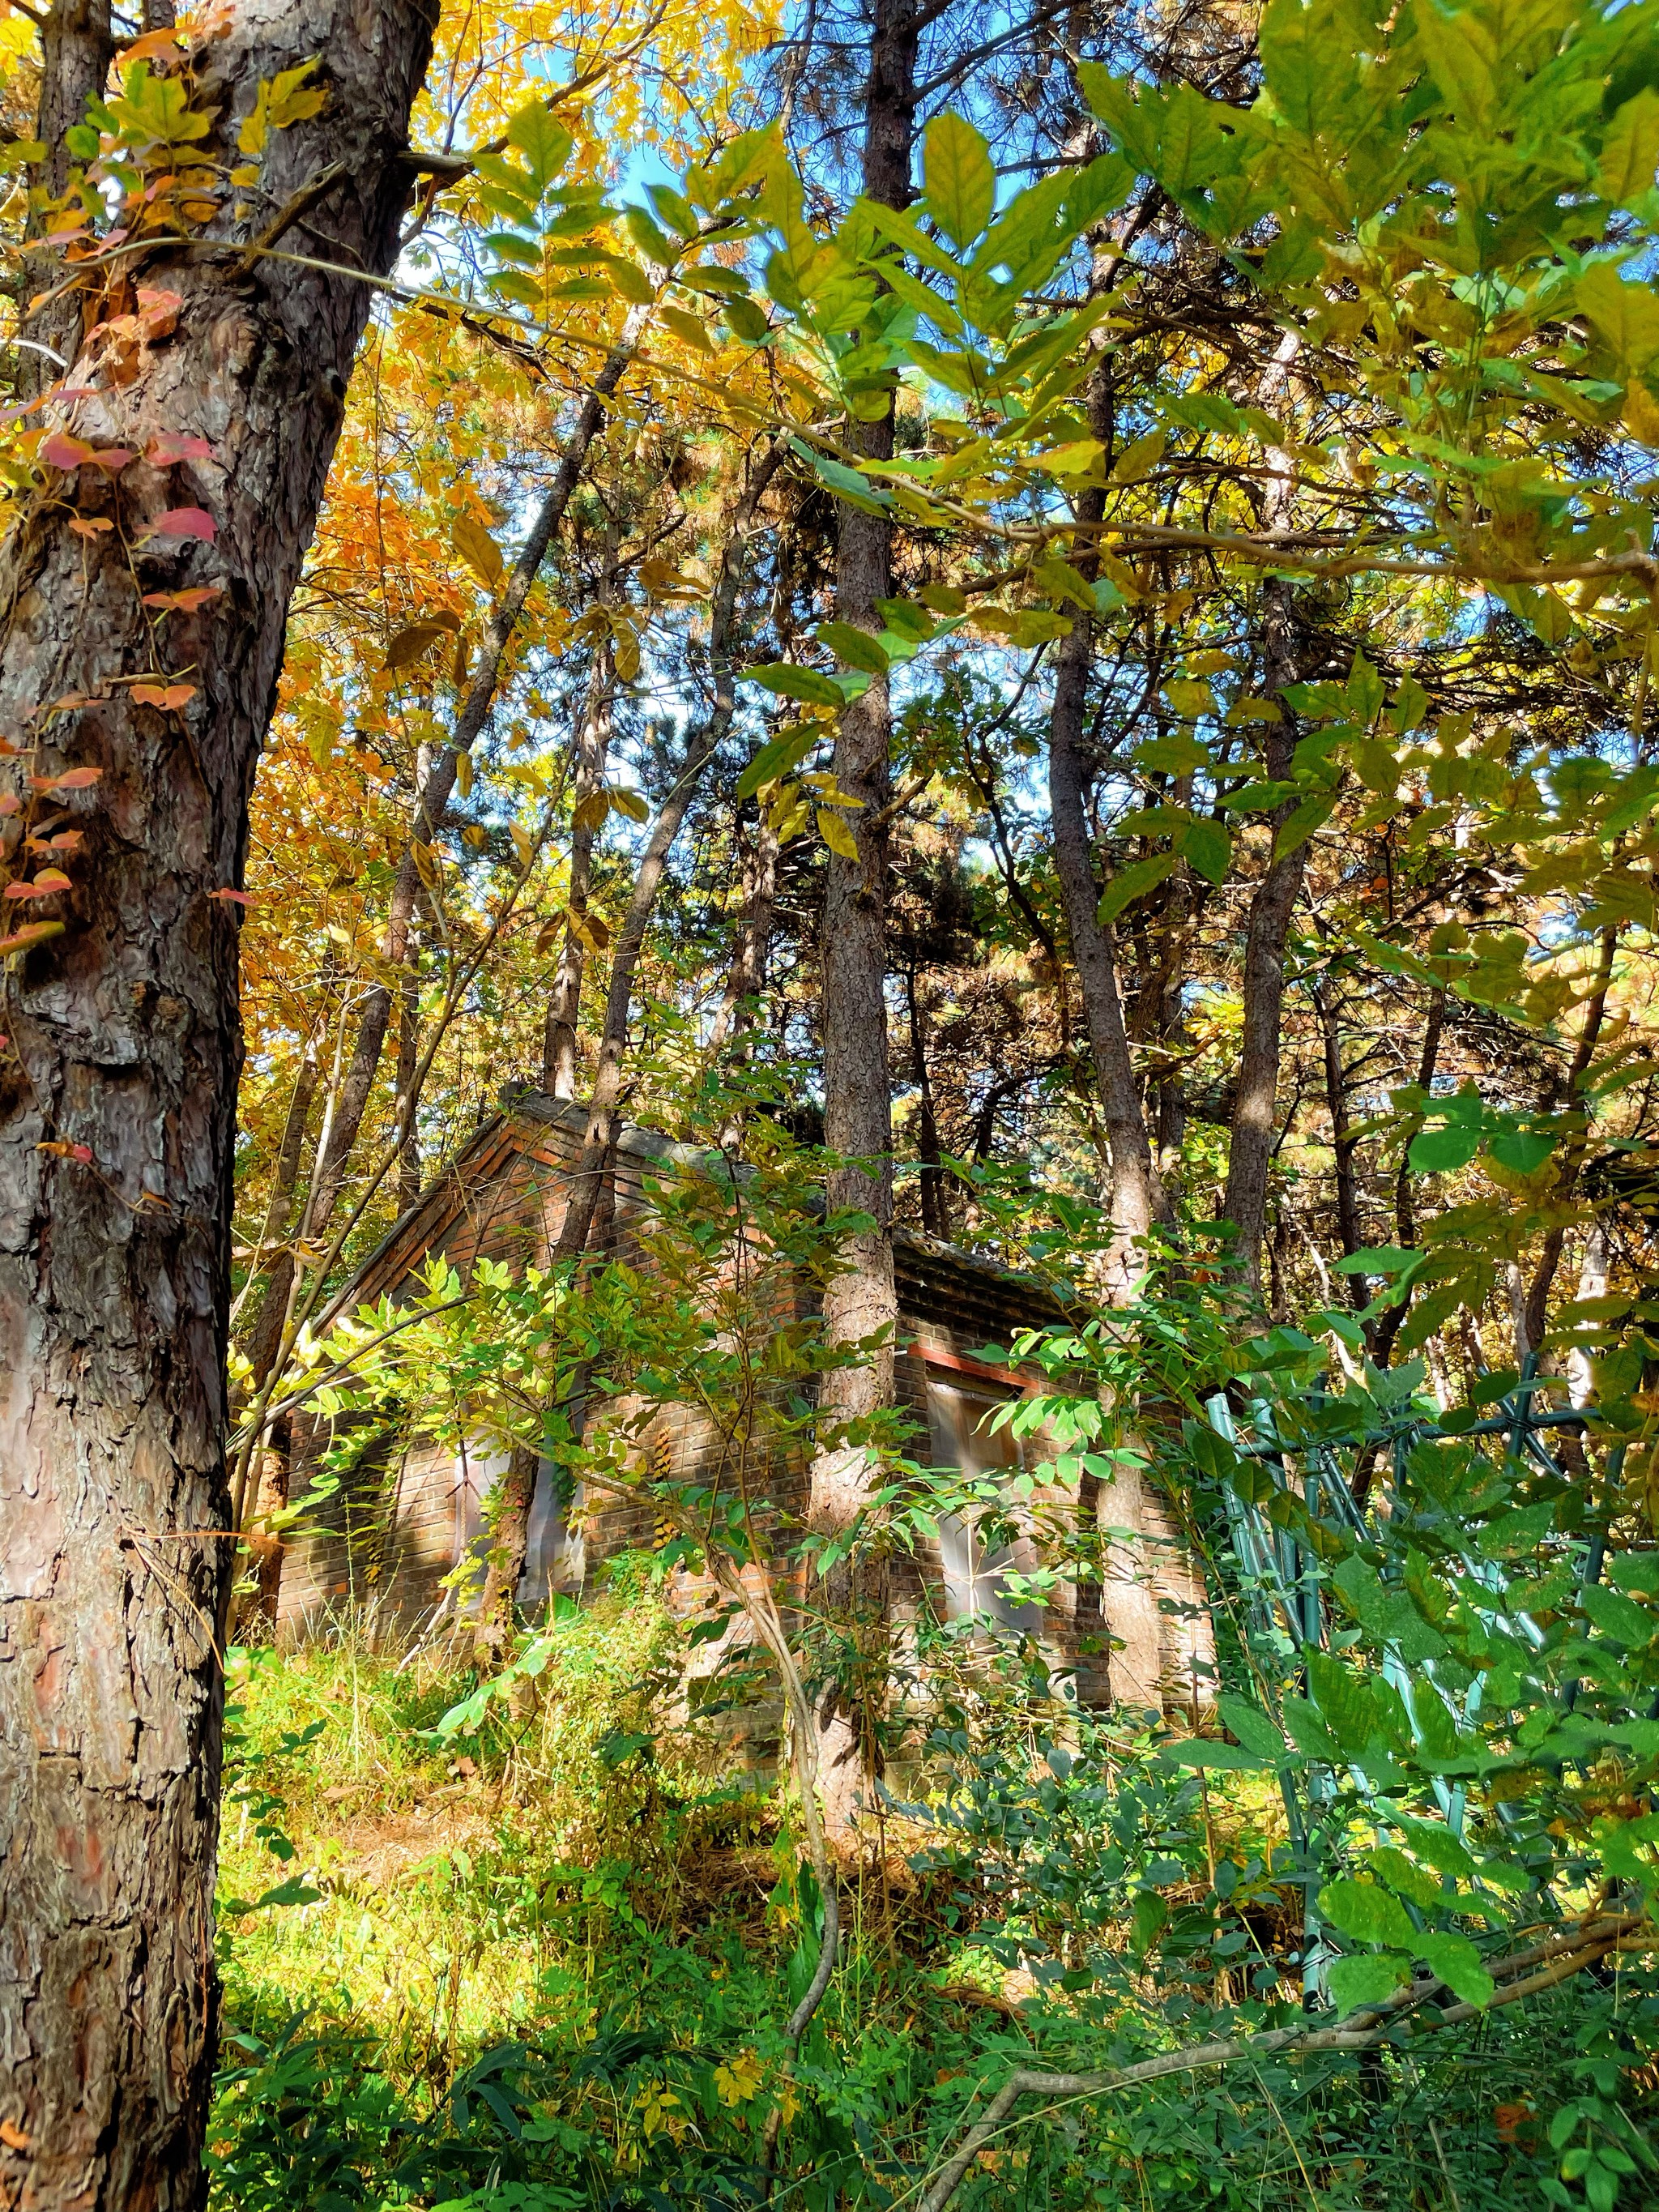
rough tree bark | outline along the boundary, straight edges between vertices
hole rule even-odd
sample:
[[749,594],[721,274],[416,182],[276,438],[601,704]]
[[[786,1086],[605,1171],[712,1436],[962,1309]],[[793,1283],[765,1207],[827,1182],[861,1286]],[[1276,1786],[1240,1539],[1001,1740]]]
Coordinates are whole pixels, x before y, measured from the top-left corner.
[[[1274,1149],[1275,1102],[1280,1058],[1285,952],[1291,915],[1303,883],[1306,842],[1269,860],[1250,904],[1242,986],[1243,1025],[1223,1215],[1237,1229],[1236,1266],[1251,1293],[1259,1292],[1269,1170]],[[1292,584],[1277,576],[1262,585],[1263,691],[1279,704],[1279,718],[1267,727],[1263,747],[1265,776],[1270,781],[1289,781],[1297,744],[1296,721],[1282,695],[1298,678],[1298,641]],[[1264,503],[1264,523],[1270,532],[1289,526],[1297,485],[1296,457],[1285,450],[1272,447],[1268,457],[1273,472]],[[1264,405],[1288,394],[1298,340],[1287,333],[1263,386]],[[1274,843],[1296,801],[1291,797],[1268,817]]]
[[[1259,1291],[1268,1175],[1274,1144],[1276,1091],[1280,1057],[1285,951],[1291,914],[1303,881],[1306,845],[1270,860],[1251,902],[1242,987],[1243,1015],[1223,1215],[1237,1231],[1236,1265],[1250,1291]],[[1296,679],[1295,621],[1291,584],[1272,578],[1264,586],[1264,692],[1276,697]],[[1268,781],[1288,781],[1296,745],[1296,727],[1289,708],[1281,706],[1280,719],[1266,728],[1264,771]],[[1294,802],[1287,800],[1268,819],[1275,839]]]
[[[1357,1254],[1363,1247],[1355,1165],[1358,1140],[1352,1133],[1348,1108],[1347,1071],[1344,1066],[1339,1010],[1328,980],[1313,987],[1312,996],[1321,1027],[1328,1108],[1331,1121],[1339,1239],[1345,1258]],[[1369,1293],[1363,1275],[1348,1276],[1349,1298],[1358,1312],[1368,1304]]]
[[[1131,1054],[1111,929],[1098,920],[1101,890],[1094,872],[1087,808],[1090,775],[1084,754],[1088,688],[1093,661],[1095,623],[1090,613],[1079,609],[1058,649],[1049,725],[1049,793],[1056,872],[1081,992],[1110,1165],[1109,1210],[1115,1232],[1109,1285],[1115,1298],[1126,1298],[1144,1267],[1144,1244],[1155,1228],[1174,1231],[1174,1212],[1152,1152]],[[1073,563],[1091,583],[1098,573],[1098,528],[1106,510],[1104,489],[1091,486],[1080,497]],[[1097,371],[1091,386],[1090,410],[1094,433],[1106,443],[1111,428],[1104,373]]]
[[[70,381],[91,395],[46,410],[78,437],[141,453],[163,431],[205,440],[212,458],[59,475],[19,519],[0,556],[0,711],[8,781],[96,766],[98,784],[52,800],[82,834],[69,890],[26,906],[64,930],[8,960],[0,1079],[0,2197],[46,2212],[167,2212],[201,2202],[200,2152],[215,2032],[212,1919],[223,1688],[212,1630],[229,1563],[223,1451],[233,1132],[239,1060],[237,909],[214,894],[240,881],[254,764],[276,695],[288,603],[313,524],[371,293],[353,279],[264,257],[239,266],[247,233],[226,206],[193,247],[159,251],[139,280],[179,301],[87,344]],[[322,207],[335,262],[383,271],[396,251],[409,115],[430,50],[431,20],[409,0],[249,0],[217,15],[198,59],[218,113],[202,152],[228,169],[261,82],[314,59],[325,112],[270,137],[254,221],[261,226],[325,167],[336,176]],[[173,711],[136,702],[132,679],[186,668],[194,695]],[[213,542],[143,533],[146,520],[186,504],[213,516]],[[138,592],[203,586],[218,595],[196,609],[147,610]],[[85,538],[69,527],[76,510],[119,526]]]
[[[848,1241],[846,1267],[824,1291],[823,1326],[831,1346],[882,1340],[867,1358],[825,1375],[821,1401],[826,1419],[839,1423],[866,1419],[892,1402],[896,1307],[891,1234],[891,1126],[885,991],[890,717],[887,683],[878,675],[841,714],[832,763],[837,786],[861,803],[850,818],[857,859],[829,853],[820,947],[826,1145],[844,1162],[829,1176],[829,1204],[868,1214],[874,1225]],[[861,185],[865,198],[900,210],[909,204],[921,10],[914,0],[874,0],[866,106]],[[817,1770],[826,1828],[833,1841],[856,1841],[860,1809],[872,1796],[865,1751],[868,1732],[832,1677],[817,1700]],[[836,618],[876,634],[884,626],[876,602],[891,593],[892,527],[888,516],[837,503]],[[871,1457],[863,1446],[844,1445],[817,1452],[811,1467],[808,1518],[816,1534],[832,1538],[850,1526],[866,1503]],[[850,1559],[822,1581],[817,1595],[827,1615],[844,1626],[858,1597]],[[890,459],[896,427],[891,402],[878,421],[849,424],[849,442],[868,459]]]
[[543,1089],[557,1099],[574,1099],[577,1085],[577,1030],[585,967],[586,945],[580,926],[586,924],[595,840],[605,809],[602,796],[611,734],[614,640],[609,634],[596,642],[581,723],[578,733],[572,779],[573,819],[568,883],[568,917],[550,997],[544,1044]]

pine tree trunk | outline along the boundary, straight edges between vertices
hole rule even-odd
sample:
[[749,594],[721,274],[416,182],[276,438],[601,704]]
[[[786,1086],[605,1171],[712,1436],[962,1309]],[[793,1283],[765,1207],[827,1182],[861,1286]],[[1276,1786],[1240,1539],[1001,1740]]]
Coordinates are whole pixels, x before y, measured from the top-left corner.
[[[820,950],[826,1145],[847,1163],[829,1176],[830,1206],[868,1213],[874,1225],[848,1240],[847,1268],[825,1286],[823,1329],[831,1346],[885,1339],[867,1358],[825,1375],[821,1402],[826,1419],[840,1423],[865,1418],[892,1402],[896,1304],[891,1236],[891,1115],[886,1009],[888,836],[883,816],[890,798],[890,714],[886,680],[880,675],[842,713],[833,759],[837,786],[862,803],[850,817],[857,860],[829,853]],[[914,0],[875,0],[866,107],[862,189],[866,198],[896,209],[908,205],[920,20]],[[861,1808],[871,1801],[866,1729],[833,1679],[819,1700],[817,1759],[826,1830],[834,1841],[854,1840]],[[841,504],[837,507],[836,618],[876,634],[884,626],[876,602],[891,593],[891,525],[888,517]],[[809,1520],[817,1533],[830,1537],[848,1528],[866,1503],[871,1466],[864,1447],[845,1445],[817,1454],[811,1468]],[[826,1612],[845,1631],[860,1599],[850,1560],[825,1577],[818,1593]],[[868,458],[890,459],[895,448],[891,404],[878,421],[850,424],[848,441]]]
[[[214,1632],[230,1563],[223,1455],[233,1139],[240,1044],[236,908],[213,894],[240,883],[254,764],[276,696],[287,607],[320,502],[350,367],[373,295],[366,285],[312,268],[196,246],[144,267],[145,287],[177,295],[118,380],[89,352],[70,380],[94,392],[65,410],[73,434],[140,453],[161,431],[206,439],[212,459],[59,476],[0,550],[0,729],[38,737],[35,752],[0,768],[8,785],[88,765],[100,780],[53,801],[84,834],[67,893],[7,907],[64,927],[9,963],[0,1074],[0,2199],[44,2212],[169,2212],[202,2201],[201,2145],[215,2037],[212,1917],[223,1688]],[[337,177],[318,206],[335,262],[383,271],[392,258],[410,173],[400,157],[430,45],[429,17],[401,0],[246,2],[208,46],[219,115],[202,151],[228,168],[261,82],[319,57],[325,111],[270,137],[256,225],[333,164]],[[211,514],[213,542],[139,535],[147,519],[187,504]],[[161,667],[194,687],[182,708],[135,704],[131,683]],[[138,593],[201,586],[220,596],[152,621]],[[247,233],[227,208],[204,234],[240,246]],[[76,509],[121,527],[85,538],[69,528]]]
[[[1259,1290],[1268,1176],[1273,1151],[1277,1086],[1281,1053],[1285,955],[1291,915],[1301,888],[1307,848],[1305,843],[1269,861],[1250,903],[1242,989],[1243,1027],[1223,1214],[1237,1231],[1237,1262],[1241,1275],[1252,1291]],[[1269,781],[1288,781],[1295,753],[1297,726],[1280,695],[1297,678],[1292,586],[1282,578],[1264,584],[1264,692],[1281,700],[1280,720],[1267,727],[1264,746],[1265,773]],[[1275,838],[1295,803],[1288,799],[1268,817]]]

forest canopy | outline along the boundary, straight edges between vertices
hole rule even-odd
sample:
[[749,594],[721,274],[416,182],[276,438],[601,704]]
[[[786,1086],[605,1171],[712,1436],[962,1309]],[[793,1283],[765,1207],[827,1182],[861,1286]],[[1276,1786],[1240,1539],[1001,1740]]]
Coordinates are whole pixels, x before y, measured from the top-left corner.
[[[1659,839],[1659,16],[1651,0],[988,6],[969,0],[422,8],[21,2],[0,25],[7,398],[0,429],[0,2186],[27,2205],[496,2208],[1170,2204],[1634,2208],[1654,2196],[1659,1735],[1659,1018],[1652,993]],[[447,1488],[434,1604],[404,1606],[398,1535],[435,1468]],[[529,1243],[490,1242],[510,1153],[557,1186]],[[916,1333],[926,1270],[963,1304],[952,1334]]]

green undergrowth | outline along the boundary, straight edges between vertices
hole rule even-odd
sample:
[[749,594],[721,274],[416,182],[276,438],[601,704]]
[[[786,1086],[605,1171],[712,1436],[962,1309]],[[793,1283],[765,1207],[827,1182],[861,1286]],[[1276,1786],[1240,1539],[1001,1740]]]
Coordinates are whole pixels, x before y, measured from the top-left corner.
[[[971,1730],[939,1739],[968,1780],[955,1827],[893,1821],[888,1867],[848,1877],[847,1955],[791,2073],[783,2027],[811,1976],[821,1910],[784,1794],[730,1771],[721,1737],[679,1705],[678,1632],[645,1577],[557,1623],[545,1667],[508,1693],[484,1700],[464,1649],[374,1655],[347,1634],[296,1655],[253,1649],[234,1656],[219,1931],[225,2041],[209,2151],[215,2212],[316,2212],[408,2206],[539,2212],[772,2203],[805,2212],[909,2206],[973,2100],[1017,2063],[1098,2067],[1189,2041],[1212,2029],[1220,2004],[1282,2002],[1268,1969],[1252,1998],[1246,1967],[1269,1954],[1291,1908],[1266,1875],[1244,1880],[1212,1968],[1154,1961],[1149,1929],[1085,1926],[1085,1893],[1134,1818],[1152,1836],[1176,1931],[1216,1867],[1263,1868],[1274,1850],[1272,1801],[1246,1790],[1174,1826],[1198,1785],[1095,1766],[1086,1730],[1018,1786],[976,1784]],[[1111,2099],[1061,2100],[1008,2130],[956,2200],[970,2212],[1156,2206],[1321,2212],[1515,2212],[1536,2205],[1632,2212],[1648,2183],[1592,2161],[1596,2196],[1561,2171],[1577,2140],[1616,2149],[1611,2112],[1640,2117],[1650,2105],[1655,2001],[1629,1977],[1591,1982],[1399,2051],[1182,2075]],[[1018,1713],[1005,1702],[981,1774],[1018,1772]],[[1012,1889],[1022,1889],[1027,1953],[1006,1934]],[[766,2118],[781,2105],[774,2172],[766,2173]],[[471,1732],[438,1724],[473,1698]]]

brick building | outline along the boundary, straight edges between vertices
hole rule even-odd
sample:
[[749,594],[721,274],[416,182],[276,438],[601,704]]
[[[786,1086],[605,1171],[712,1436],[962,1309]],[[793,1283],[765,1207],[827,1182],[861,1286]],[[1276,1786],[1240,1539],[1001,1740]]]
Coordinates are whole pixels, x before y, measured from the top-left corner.
[[[1084,1702],[1185,1706],[1209,1700],[1211,1636],[1203,1586],[1181,1557],[1158,1501],[1132,1471],[1106,1486],[1087,1479],[1071,1508],[1106,1534],[1104,1583],[1065,1583],[1048,1607],[1013,1606],[997,1570],[1038,1563],[1035,1534],[1006,1555],[984,1556],[963,1525],[944,1522],[938,1545],[898,1576],[894,1601],[900,1614],[928,1606],[946,1617],[987,1611],[1037,1637],[1054,1668],[1069,1674]],[[486,1501],[503,1462],[462,1447],[416,1443],[341,1490],[309,1534],[290,1542],[283,1571],[277,1630],[284,1642],[306,1639],[349,1602],[404,1635],[422,1632],[457,1601],[446,1580],[483,1534]],[[926,1427],[930,1462],[992,1476],[1048,1454],[985,1424],[995,1406],[1029,1389],[1035,1377],[981,1357],[984,1347],[1007,1344],[1019,1328],[1059,1318],[1041,1285],[951,1246],[901,1230],[895,1236],[899,1310],[898,1393]],[[365,1262],[349,1295],[352,1304],[396,1297],[429,1257],[439,1254],[463,1272],[478,1257],[544,1265],[557,1237],[585,1126],[579,1107],[526,1091],[492,1117]],[[538,1477],[520,1602],[531,1610],[557,1591],[580,1596],[605,1559],[654,1539],[650,1500],[576,1500],[563,1509],[550,1468]],[[653,1132],[623,1125],[600,1208],[608,1242],[626,1248],[629,1227],[649,1206],[648,1186],[693,1164],[699,1156]],[[641,1445],[662,1468],[693,1468],[701,1447],[697,1417],[687,1407],[659,1415]],[[796,1463],[775,1468],[768,1494],[786,1516],[805,1508],[806,1470]]]

